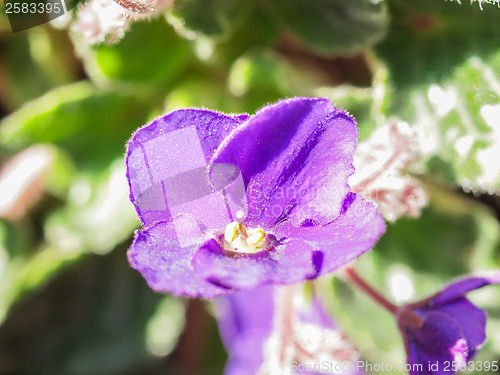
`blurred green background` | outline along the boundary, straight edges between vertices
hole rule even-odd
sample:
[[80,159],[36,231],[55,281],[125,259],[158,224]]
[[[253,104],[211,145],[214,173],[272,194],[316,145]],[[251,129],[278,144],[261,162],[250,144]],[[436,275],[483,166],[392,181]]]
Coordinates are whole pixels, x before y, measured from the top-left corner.
[[[3,3],[0,19],[0,159],[4,167],[0,176],[0,339],[0,374],[222,374],[226,358],[209,303],[158,295],[149,290],[141,276],[127,266],[126,251],[139,222],[128,198],[128,188],[124,174],[124,146],[133,131],[159,115],[180,107],[202,107],[230,113],[253,112],[265,104],[290,96],[325,96],[354,115],[359,125],[361,142],[395,115],[416,129],[422,158],[409,173],[423,181],[431,202],[419,219],[402,218],[391,224],[376,248],[357,262],[361,273],[395,300],[399,297],[390,287],[400,281],[408,284],[414,298],[425,298],[455,276],[500,267],[499,231],[500,203],[500,152],[500,8],[493,4],[428,0],[178,0],[149,20],[134,22],[119,42],[89,45],[75,27],[75,16],[12,34]],[[376,363],[404,364],[403,346],[392,317],[343,282],[327,278],[320,281],[327,291],[330,310],[367,360]],[[500,286],[471,293],[472,300],[489,312],[488,341],[476,360],[500,360]],[[30,170],[12,168],[27,160],[41,166]]]

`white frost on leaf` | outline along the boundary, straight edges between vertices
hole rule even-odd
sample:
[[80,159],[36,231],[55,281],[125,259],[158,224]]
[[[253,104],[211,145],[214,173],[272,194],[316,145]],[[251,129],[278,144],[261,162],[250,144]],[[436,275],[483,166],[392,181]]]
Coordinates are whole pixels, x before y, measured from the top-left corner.
[[485,9],[483,7],[484,4],[497,5],[499,8],[500,6],[500,1],[498,0],[471,0],[471,4],[475,3],[473,2],[478,2],[481,9],[481,10]]
[[[500,0],[470,0],[470,4],[476,3],[477,2],[481,10],[485,9],[483,7],[484,4],[497,5],[499,8],[500,6]],[[463,4],[461,2],[461,0],[456,0],[455,1],[459,4]],[[453,2],[454,0],[453,0],[449,0]]]
[[377,204],[381,213],[387,220],[392,221],[403,215],[418,217],[423,207],[427,205],[428,197],[420,182],[403,172],[418,159],[417,144],[416,136],[407,123],[393,119],[387,125],[376,130],[367,141],[360,143],[354,157],[353,163],[357,171],[348,179],[352,190]]
[[456,106],[457,102],[457,98],[455,92],[451,89],[443,89],[438,85],[434,84],[430,86],[427,95],[429,100],[435,108],[437,114],[441,117],[445,116]]
[[[477,166],[477,171],[473,179],[463,176],[460,177],[458,181],[465,191],[471,191],[475,193],[500,194],[500,163],[498,163],[500,156],[500,103],[496,104],[487,104],[482,106],[480,110],[480,115],[489,129],[489,132],[482,133],[476,132],[471,135],[472,131],[469,130],[469,134],[464,135],[453,141],[454,147],[462,161],[468,158],[472,158]],[[484,145],[475,149],[475,145],[480,142]]]
[[474,144],[474,137],[471,135],[464,135],[456,140],[454,144],[454,147],[458,154],[460,158],[464,159],[468,156],[471,151]]
[[483,187],[485,191],[491,194],[495,193],[499,195],[500,191],[497,187],[500,180],[500,164],[498,161],[500,157],[500,103],[495,105],[485,105],[481,108],[480,113],[486,123],[491,128],[491,133],[489,134],[490,144],[487,148],[477,152],[477,160],[481,168],[483,173],[478,176],[476,180],[476,185]]

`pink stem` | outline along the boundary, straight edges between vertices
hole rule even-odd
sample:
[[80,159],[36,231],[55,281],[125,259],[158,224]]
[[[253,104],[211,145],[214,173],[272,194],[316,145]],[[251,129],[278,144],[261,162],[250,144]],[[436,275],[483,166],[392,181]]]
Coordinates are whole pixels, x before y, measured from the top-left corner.
[[359,275],[352,267],[347,267],[346,272],[348,276],[348,279],[352,281],[358,288],[373,299],[377,303],[385,308],[389,311],[394,314],[398,311],[398,307],[389,301],[380,293],[359,276]]

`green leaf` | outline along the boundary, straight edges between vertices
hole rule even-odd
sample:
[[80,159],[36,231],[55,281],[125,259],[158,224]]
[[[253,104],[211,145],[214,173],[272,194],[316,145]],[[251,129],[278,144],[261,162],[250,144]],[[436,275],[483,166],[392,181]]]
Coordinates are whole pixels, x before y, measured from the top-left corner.
[[468,271],[467,259],[478,235],[479,228],[472,215],[458,215],[442,213],[431,209],[425,209],[418,220],[402,218],[388,228],[387,232],[377,245],[377,249],[394,262],[403,263],[409,266],[417,272],[429,272],[433,274],[441,275],[444,279],[464,274]]
[[246,54],[235,61],[231,68],[228,81],[229,88],[232,93],[243,98],[245,105],[245,110],[251,114],[263,106],[287,96],[291,96],[290,88],[288,85],[287,75],[284,63],[278,56],[265,50],[256,50]]
[[321,52],[328,53],[337,53],[358,50],[376,43],[382,39],[386,33],[389,21],[387,8],[385,0],[352,0],[348,1],[340,0],[270,0],[267,4],[275,16],[282,21],[285,26],[304,42]]
[[254,88],[260,89],[271,88],[276,88],[280,91],[284,91],[286,76],[283,68],[276,56],[262,51],[250,53],[235,61],[231,69],[229,77],[229,84],[230,90],[238,95],[242,95]]
[[92,80],[109,84],[121,82],[137,84],[136,90],[151,88],[160,89],[164,91],[183,73],[191,56],[188,42],[177,35],[172,26],[168,25],[163,17],[146,22],[135,22],[122,40],[114,45],[107,45],[103,44],[96,47],[84,54],[84,60]]
[[219,42],[215,51],[215,57],[220,60],[220,64],[229,68],[238,58],[252,50],[263,48],[273,48],[277,41],[278,37],[278,28],[275,22],[265,10],[260,7],[256,7],[251,9],[247,17],[245,17],[243,24],[240,26],[231,34],[229,39]]
[[497,125],[500,112],[500,54],[497,41],[500,36],[500,11],[494,9],[482,12],[476,4],[461,4],[423,0],[416,2],[405,1],[391,2],[391,10],[394,21],[387,39],[377,47],[378,54],[387,65],[390,73],[390,85],[393,89],[391,105],[387,107],[386,115],[397,115],[416,127],[423,155],[431,171],[438,173],[441,179],[449,179],[470,189],[477,189],[492,192],[500,189],[500,168],[496,162],[495,152],[500,146],[500,130]]
[[191,107],[206,108],[227,113],[237,113],[242,112],[242,105],[240,100],[230,93],[224,82],[216,81],[211,77],[199,77],[186,80],[178,85],[169,94],[166,101],[166,108],[165,113],[181,108],[187,108]]
[[192,31],[200,32],[208,36],[221,38],[228,35],[248,14],[250,7],[250,3],[246,0],[179,0],[174,3],[173,15],[178,18],[182,27]]
[[15,152],[34,143],[53,143],[63,148],[75,161],[80,168],[93,169],[107,168],[111,162],[123,154],[125,143],[135,129],[146,122],[149,108],[136,97],[97,89],[88,82],[81,82],[53,90],[41,97],[25,105],[2,121],[0,131],[0,145],[10,152]]
[[451,75],[454,68],[462,63],[472,56],[479,55],[488,55],[498,47],[497,39],[500,35],[498,24],[500,17],[500,11],[494,10],[488,12],[480,10],[477,5],[466,2],[462,4],[446,1],[424,0],[415,1],[409,0],[390,0],[391,27],[385,40],[377,46],[378,53],[386,62],[393,78],[398,87],[424,83],[435,83]]
[[11,110],[18,108],[25,102],[41,95],[56,86],[70,82],[76,75],[76,62],[71,51],[73,47],[62,32],[41,26],[36,29],[12,35],[10,30],[4,33],[11,34],[7,40],[2,40],[2,63],[0,70],[3,78],[0,82],[0,89],[9,94],[1,96],[3,104]]

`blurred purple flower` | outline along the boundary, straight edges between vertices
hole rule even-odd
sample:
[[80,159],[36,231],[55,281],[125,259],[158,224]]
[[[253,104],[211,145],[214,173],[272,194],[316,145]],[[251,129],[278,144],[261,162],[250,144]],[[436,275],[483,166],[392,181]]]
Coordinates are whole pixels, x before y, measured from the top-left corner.
[[372,203],[349,191],[346,179],[353,173],[352,158],[357,144],[357,126],[349,115],[337,109],[325,98],[294,98],[264,107],[253,116],[230,116],[205,110],[190,109],[175,111],[138,130],[127,145],[127,171],[131,192],[130,197],[146,230],[137,232],[128,254],[131,266],[141,272],[152,289],[179,295],[200,296],[209,298],[236,290],[248,289],[268,284],[291,284],[331,272],[369,250],[385,229],[384,221]]
[[[464,295],[468,292],[492,284],[500,282],[500,274],[496,273],[482,277],[471,277],[455,281],[436,295],[421,301],[403,306],[399,310],[397,316],[398,324],[403,336],[407,353],[407,361],[414,369],[410,374],[448,375],[456,372],[462,364],[470,360],[486,339],[485,332],[486,314],[470,302]],[[422,371],[416,371],[418,364],[422,365]],[[448,364],[456,364],[457,369],[452,369]]]
[[[348,340],[340,333],[317,296],[308,302],[305,298],[299,285],[283,287],[266,286],[247,291],[240,291],[216,300],[217,316],[221,336],[229,354],[229,358],[225,371],[226,375],[303,374],[340,373],[347,375],[364,374],[359,370],[354,370],[358,352]],[[344,370],[338,370],[342,365]]]
[[228,362],[226,366],[225,375],[257,374],[263,361],[263,345],[271,334],[273,323],[274,309],[273,286],[269,285],[250,290],[237,292],[220,298],[216,305],[217,316],[220,334],[229,354]]

